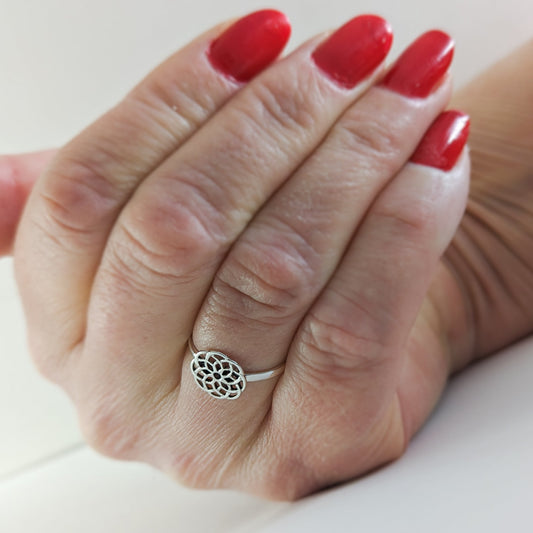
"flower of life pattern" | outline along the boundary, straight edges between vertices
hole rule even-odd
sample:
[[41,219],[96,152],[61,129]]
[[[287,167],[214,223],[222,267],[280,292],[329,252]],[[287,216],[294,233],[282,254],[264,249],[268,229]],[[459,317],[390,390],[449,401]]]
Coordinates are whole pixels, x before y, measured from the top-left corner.
[[196,353],[191,363],[191,370],[198,386],[213,397],[223,399],[237,399],[246,387],[246,382],[242,368],[234,361],[221,352],[211,351],[201,351]]

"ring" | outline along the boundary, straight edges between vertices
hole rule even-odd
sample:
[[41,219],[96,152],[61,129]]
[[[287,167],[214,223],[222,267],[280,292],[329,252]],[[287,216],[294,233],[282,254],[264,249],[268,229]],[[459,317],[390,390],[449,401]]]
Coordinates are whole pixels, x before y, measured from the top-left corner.
[[247,382],[262,381],[276,376],[282,373],[284,368],[285,364],[283,363],[271,369],[254,373],[245,373],[240,365],[229,357],[221,352],[213,350],[205,351],[199,351],[196,347],[191,337],[188,344],[193,357],[190,368],[197,385],[204,391],[213,397],[221,399],[238,399],[246,387]]

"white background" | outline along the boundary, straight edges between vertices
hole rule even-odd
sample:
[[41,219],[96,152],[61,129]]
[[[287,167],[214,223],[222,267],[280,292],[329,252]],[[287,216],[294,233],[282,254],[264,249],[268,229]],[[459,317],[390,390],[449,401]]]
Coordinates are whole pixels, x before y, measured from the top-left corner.
[[[293,504],[270,503],[232,492],[199,492],[181,488],[144,465],[118,463],[97,456],[81,443],[73,409],[59,390],[42,380],[33,369],[26,352],[23,321],[12,278],[10,260],[0,260],[0,532],[200,532],[295,531],[436,532],[532,532],[533,488],[533,338],[473,367],[455,379],[433,417],[414,441],[402,460],[361,480]],[[91,0],[0,0],[0,153],[26,151],[61,145],[112,105],[158,63],[204,29],[220,21],[261,7],[276,7],[285,11],[294,23],[290,49],[314,33],[337,26],[358,13],[373,12],[387,17],[396,31],[392,56],[420,33],[435,26],[452,33],[458,45],[453,70],[459,86],[532,35],[533,3],[528,0],[489,1],[485,0],[381,0],[353,2],[347,0],[263,2],[236,0]]]

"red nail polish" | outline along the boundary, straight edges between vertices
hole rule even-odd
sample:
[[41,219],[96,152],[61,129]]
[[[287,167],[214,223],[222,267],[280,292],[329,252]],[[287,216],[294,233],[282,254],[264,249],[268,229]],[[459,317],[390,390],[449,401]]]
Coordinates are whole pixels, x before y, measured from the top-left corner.
[[457,161],[466,143],[468,137],[470,125],[470,121],[468,116],[458,111],[447,111],[440,114],[427,131],[411,158],[412,162],[433,167],[447,171],[453,168]]
[[240,82],[245,82],[251,79],[276,59],[285,46],[290,36],[291,28],[287,17],[281,12],[274,10],[262,10],[253,13],[237,21],[212,43],[208,55],[213,66],[226,75]]
[[447,71],[453,58],[454,42],[446,33],[436,30],[432,30],[422,35],[407,48],[391,68],[380,85],[406,96],[422,98],[428,96]]
[[319,45],[312,55],[314,62],[335,81],[344,88],[352,88],[373,72],[384,59],[389,51],[392,44],[392,31],[388,22],[378,16],[370,15],[362,15],[351,20],[336,31],[326,41]]

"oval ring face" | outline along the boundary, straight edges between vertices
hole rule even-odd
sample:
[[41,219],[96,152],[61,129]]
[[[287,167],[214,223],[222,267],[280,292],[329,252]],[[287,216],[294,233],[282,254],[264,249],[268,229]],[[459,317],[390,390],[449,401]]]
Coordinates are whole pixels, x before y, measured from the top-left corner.
[[221,399],[237,399],[245,389],[246,385],[246,381],[244,373],[240,365],[221,352],[211,351],[201,351],[196,353],[191,363],[191,370],[197,384],[202,389],[213,397]]

